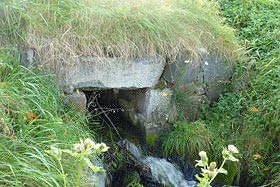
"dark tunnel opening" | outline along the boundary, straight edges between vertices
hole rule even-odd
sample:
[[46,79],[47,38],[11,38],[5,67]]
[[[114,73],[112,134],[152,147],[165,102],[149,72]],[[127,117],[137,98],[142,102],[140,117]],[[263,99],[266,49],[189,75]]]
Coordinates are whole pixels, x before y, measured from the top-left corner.
[[113,89],[106,89],[104,90],[100,90],[84,91],[85,95],[86,93],[88,110],[90,114],[90,120],[89,127],[98,134],[102,133],[102,136],[106,138],[110,143],[116,142],[123,139],[127,139],[138,144],[144,144],[145,140],[144,134],[144,130],[139,121],[132,119],[140,112],[137,108],[137,102],[136,97],[139,92],[145,92],[145,89],[137,90]]

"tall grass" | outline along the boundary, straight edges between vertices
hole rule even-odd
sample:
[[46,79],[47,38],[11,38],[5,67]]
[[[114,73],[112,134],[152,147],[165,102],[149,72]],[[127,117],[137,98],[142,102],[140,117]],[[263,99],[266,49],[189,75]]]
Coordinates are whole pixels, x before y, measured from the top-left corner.
[[202,121],[191,122],[185,121],[178,121],[172,126],[174,127],[172,131],[168,132],[163,139],[162,148],[163,148],[163,152],[165,156],[169,156],[175,153],[190,160],[195,160],[197,156],[197,153],[202,150],[206,150],[206,151],[210,149],[211,142],[212,140],[212,136],[210,132]]
[[136,57],[162,55],[172,59],[180,52],[187,52],[196,57],[200,56],[203,47],[209,52],[221,55],[232,56],[236,46],[233,30],[223,24],[223,20],[219,16],[217,5],[214,1],[200,0],[144,0],[138,1],[134,0],[130,1],[122,0],[113,1],[109,0],[68,0],[40,1],[36,0],[22,1],[8,0],[0,3],[0,8],[2,6],[0,24],[1,28],[2,40],[7,39],[18,43],[20,40],[22,44],[36,49],[44,62],[50,62],[54,61],[63,62],[68,62],[70,56],[72,60],[80,56],[117,57],[132,58]]
[[[63,172],[60,166],[54,158],[45,152],[54,144],[62,148],[69,148],[81,138],[91,136],[89,132],[85,126],[86,120],[84,116],[65,108],[63,104],[59,89],[56,87],[52,77],[41,73],[37,69],[31,70],[20,65],[19,58],[17,50],[5,49],[0,49],[0,156],[0,186],[57,186],[62,186],[63,182]],[[70,158],[64,158],[64,172],[68,173],[68,181],[70,186],[76,171],[75,166]]]

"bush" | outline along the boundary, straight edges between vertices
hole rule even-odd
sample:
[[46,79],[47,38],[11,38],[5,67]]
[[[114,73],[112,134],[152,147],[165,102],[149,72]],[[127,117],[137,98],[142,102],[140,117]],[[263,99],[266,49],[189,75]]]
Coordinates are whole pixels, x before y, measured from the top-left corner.
[[[217,153],[221,152],[224,145],[229,144],[233,144],[237,146],[242,154],[241,159],[241,186],[258,186],[264,184],[279,185],[279,162],[280,138],[279,140],[280,128],[279,124],[280,118],[280,73],[280,52],[279,48],[280,44],[280,24],[279,20],[280,10],[280,2],[271,0],[255,0],[251,1],[239,0],[220,0],[221,13],[226,18],[226,22],[235,29],[241,42],[244,47],[246,52],[244,56],[236,66],[231,87],[226,93],[222,95],[217,103],[212,103],[210,107],[204,107],[204,111],[199,123],[205,124],[212,139],[210,155],[212,160],[219,160]],[[195,142],[190,141],[185,145],[186,136],[182,135],[186,130],[183,128],[177,130],[175,126],[175,130],[171,132],[164,144],[166,148],[165,152],[172,150],[181,154],[186,150],[186,146],[194,146]],[[180,94],[175,98],[175,102],[179,103],[179,112],[184,110],[188,101],[185,94]],[[186,125],[185,128],[192,128],[192,126]],[[196,132],[201,134],[204,132]]]

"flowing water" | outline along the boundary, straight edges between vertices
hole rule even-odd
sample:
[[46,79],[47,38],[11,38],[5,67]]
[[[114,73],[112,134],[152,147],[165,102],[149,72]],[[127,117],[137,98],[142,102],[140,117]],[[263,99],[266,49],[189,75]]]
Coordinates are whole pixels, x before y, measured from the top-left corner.
[[126,140],[125,139],[125,144],[126,148],[136,159],[142,163],[148,165],[151,170],[152,176],[154,180],[161,184],[165,186],[182,187],[195,187],[197,182],[193,181],[189,181],[185,179],[183,174],[179,169],[175,167],[175,165],[169,162],[165,159],[149,156],[144,156],[142,153],[141,149],[134,144]]
[[142,150],[137,146],[133,143],[125,139],[125,141],[124,139],[121,143],[124,147],[125,145],[126,150],[131,154],[139,161],[142,159],[143,155]]
[[[131,155],[141,163],[149,167],[150,168],[153,180],[162,185],[162,186],[183,187],[195,187],[197,183],[194,181],[190,181],[186,180],[182,172],[173,164],[169,162],[165,159],[159,158],[158,157],[146,156],[143,154],[141,149],[134,144],[124,139],[121,143]],[[99,173],[93,175],[94,186],[97,187],[105,187],[106,185],[106,173]],[[97,166],[101,166],[103,165],[101,161],[97,161]]]
[[[135,161],[132,161],[132,165],[127,168],[118,168],[113,173],[108,173],[109,179],[109,183],[115,183],[110,185],[114,187],[120,186],[125,184],[124,179],[129,173],[127,172],[135,171],[143,181],[140,181],[148,185],[154,186],[177,187],[192,187],[196,186],[196,182],[187,180],[182,171],[175,165],[169,162],[165,159],[145,155],[141,149],[141,148],[132,143],[127,140],[123,140],[117,143],[121,151],[124,147],[129,154],[129,157],[133,156],[137,163],[137,165],[133,165]],[[135,129],[135,126],[129,125],[131,123],[130,119],[126,116],[124,112],[114,113],[108,113],[108,116],[105,111],[104,116],[104,122],[112,125],[119,137],[120,135],[118,131],[114,126],[121,128],[125,132],[136,137],[141,143],[141,133],[141,129]],[[119,102],[115,97],[116,96],[113,90],[102,93],[102,97],[98,98],[100,102],[95,102],[101,106],[92,106],[92,111],[96,111],[96,109],[102,109],[102,112],[104,112],[102,108],[117,108],[123,108]],[[102,174],[95,174],[93,178],[95,182],[95,187],[106,187],[106,175]],[[98,97],[96,93],[94,93],[96,97],[94,97],[95,99]],[[129,93],[123,93],[125,97]],[[144,168],[138,169],[139,166]],[[132,129],[127,128],[132,126]],[[116,160],[116,165],[119,164]],[[122,166],[123,162],[119,165]],[[111,160],[106,161],[110,162]]]
[[189,181],[185,180],[185,179],[182,172],[176,168],[173,164],[164,159],[148,156],[149,157],[145,157],[144,160],[141,161],[146,164],[151,168],[152,176],[153,176],[155,180],[164,185],[171,185],[175,187],[194,187],[196,186],[196,182],[194,181]]

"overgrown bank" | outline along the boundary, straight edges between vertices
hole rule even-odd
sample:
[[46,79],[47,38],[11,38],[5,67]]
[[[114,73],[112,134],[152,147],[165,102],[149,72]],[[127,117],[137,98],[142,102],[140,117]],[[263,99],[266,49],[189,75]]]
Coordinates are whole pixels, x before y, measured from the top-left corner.
[[[61,91],[57,88],[52,76],[43,74],[37,69],[30,70],[20,65],[19,54],[17,49],[10,49],[1,47],[0,50],[0,156],[0,186],[44,186],[48,187],[69,186],[80,186],[79,183],[83,186],[93,182],[87,179],[93,176],[86,177],[88,172],[83,172],[78,177],[79,167],[84,162],[82,154],[86,151],[80,147],[80,150],[73,150],[73,144],[79,143],[81,139],[93,137],[88,129],[85,116],[76,112],[73,108],[66,108],[63,103],[61,95]],[[97,158],[89,156],[93,161]],[[83,171],[87,171],[86,167],[82,167]],[[81,178],[83,180],[77,182]]]
[[18,1],[9,0],[0,2],[1,12],[0,16],[1,40],[10,43],[14,43],[33,48],[37,51],[42,62],[50,63],[54,62],[58,63],[67,62],[81,56],[114,57],[130,58],[161,55],[173,60],[179,52],[186,52],[194,57],[198,57],[205,50],[211,53],[231,57],[236,46],[232,29],[223,25],[223,21],[218,14],[217,3],[213,1],[201,0],[192,1],[188,0],[179,1],[175,0],[163,1],[153,0],[133,1],[117,0],[119,1],[101,0],[90,1],[82,0],[70,0],[38,1],[34,0],[28,1]]
[[[280,45],[280,5],[279,1],[261,0],[247,1],[231,0],[220,0],[222,15],[226,18],[226,22],[235,29],[246,53],[242,61],[240,61],[236,68],[233,80],[226,93],[221,96],[218,102],[206,108],[199,122],[194,123],[184,122],[189,128],[188,135],[192,135],[196,133],[201,133],[201,130],[196,130],[198,126],[207,127],[207,132],[203,134],[211,140],[211,146],[205,142],[206,137],[202,138],[198,137],[199,143],[184,146],[184,138],[177,142],[179,152],[184,149],[188,151],[190,146],[192,151],[203,148],[210,150],[213,160],[220,160],[219,154],[224,144],[235,144],[240,150],[240,163],[241,177],[239,183],[240,186],[259,186],[265,184],[269,186],[278,186],[280,183],[280,166],[279,162],[280,156],[280,141],[279,137],[280,131],[280,51],[279,47]],[[233,180],[228,181],[223,178],[222,182],[232,184]],[[178,132],[177,125],[174,132]],[[189,154],[195,155],[195,152]]]

